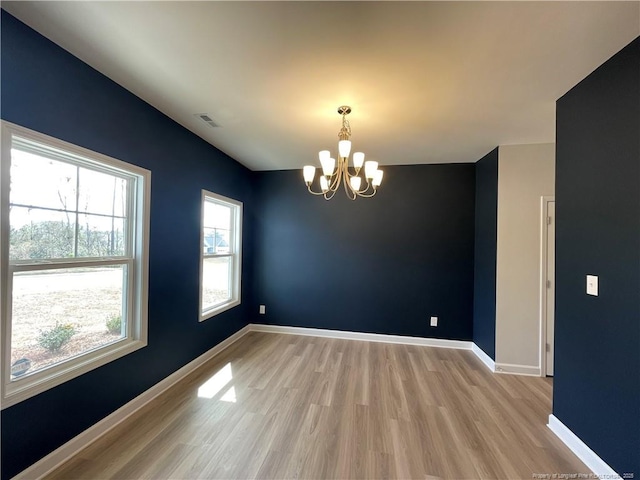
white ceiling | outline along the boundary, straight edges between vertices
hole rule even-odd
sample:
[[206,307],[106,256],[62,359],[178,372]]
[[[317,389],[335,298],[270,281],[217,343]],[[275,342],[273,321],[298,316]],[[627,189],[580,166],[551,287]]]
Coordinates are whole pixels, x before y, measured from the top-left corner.
[[[350,105],[353,148],[384,165],[465,162],[475,161],[497,145],[553,142],[555,137],[555,100],[640,34],[640,2],[262,2],[110,2],[2,1],[3,8],[238,161],[254,170],[295,169],[317,161],[317,151],[326,148],[336,151],[340,117],[335,110],[342,104]],[[207,112],[221,127],[213,129],[193,115]]]

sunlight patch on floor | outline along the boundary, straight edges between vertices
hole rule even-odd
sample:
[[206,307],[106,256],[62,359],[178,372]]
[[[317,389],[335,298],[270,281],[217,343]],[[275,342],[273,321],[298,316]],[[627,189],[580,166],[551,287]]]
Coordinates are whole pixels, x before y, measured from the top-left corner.
[[[226,365],[211,377],[198,388],[198,397],[203,398],[211,399],[225,387],[233,378],[231,366],[231,363],[227,363]],[[235,390],[232,395],[235,403]],[[229,390],[225,395],[226,397],[229,393]]]

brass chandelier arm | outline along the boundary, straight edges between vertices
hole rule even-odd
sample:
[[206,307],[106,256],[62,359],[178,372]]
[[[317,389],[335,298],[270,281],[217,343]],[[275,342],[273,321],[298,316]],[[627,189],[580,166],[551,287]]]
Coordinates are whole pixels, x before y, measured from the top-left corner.
[[[370,198],[374,196],[376,194],[377,190],[374,186],[373,188],[373,190],[370,194],[364,193],[358,193],[358,196],[365,198]],[[365,192],[369,189],[365,190],[363,191]]]
[[310,184],[308,187],[308,192],[314,195],[324,195],[324,192],[315,192],[312,190]]
[[[348,186],[350,191],[357,197],[370,198],[376,193],[377,189],[373,185],[370,179],[365,177],[364,179],[366,182],[365,188],[361,188],[360,190],[356,191],[351,187],[350,182],[350,178],[358,176],[359,170],[358,168],[358,173],[352,175],[347,170],[348,181],[345,181],[345,185]],[[372,191],[370,194],[368,193],[371,189]]]
[[362,170],[362,166],[361,168],[350,167],[352,166],[347,165],[347,169],[346,169],[350,176],[351,177],[358,176],[361,170]]
[[335,194],[337,190],[333,191],[329,191],[324,194],[324,199],[327,200],[331,200]]
[[[371,180],[365,177],[364,180],[366,183],[365,187],[357,191],[352,188],[351,183],[351,178],[359,176],[360,169],[353,168],[354,173],[349,172],[349,167],[345,160],[345,164],[346,166],[344,172],[345,173],[344,180],[344,185],[347,195],[351,200],[355,200],[357,197],[370,198],[374,196],[377,190],[372,184]],[[360,177],[361,179],[364,177]]]
[[351,186],[348,181],[348,175],[345,175],[343,183],[344,189],[347,196],[350,200],[355,200],[357,197],[357,195],[353,190]]
[[314,195],[318,196],[322,196],[326,199],[324,200],[328,200],[332,199],[335,194],[337,190],[338,189],[334,190],[333,191],[329,190],[326,192],[316,192],[311,189],[311,186],[308,186],[308,192]]
[[329,185],[329,190],[332,191],[336,191],[339,187],[340,181],[342,177],[342,160],[340,157],[337,163],[337,167],[335,173],[332,174],[331,182]]

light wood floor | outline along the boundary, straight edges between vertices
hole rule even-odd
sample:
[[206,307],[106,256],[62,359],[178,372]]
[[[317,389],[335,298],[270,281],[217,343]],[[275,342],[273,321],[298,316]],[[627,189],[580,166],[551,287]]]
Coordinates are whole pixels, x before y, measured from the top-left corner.
[[535,473],[591,473],[545,426],[551,409],[551,380],[541,378],[493,374],[469,351],[252,332],[55,471],[50,479],[113,479],[276,478],[468,478],[531,479]]

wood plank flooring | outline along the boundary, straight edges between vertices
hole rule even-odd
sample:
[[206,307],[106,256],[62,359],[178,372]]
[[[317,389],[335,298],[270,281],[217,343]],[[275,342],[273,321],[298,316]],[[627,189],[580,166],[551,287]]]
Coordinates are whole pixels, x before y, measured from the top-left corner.
[[485,479],[531,479],[535,473],[591,473],[546,426],[551,407],[552,381],[542,378],[492,374],[470,351],[251,332],[55,471],[50,479],[245,479],[416,478]]

